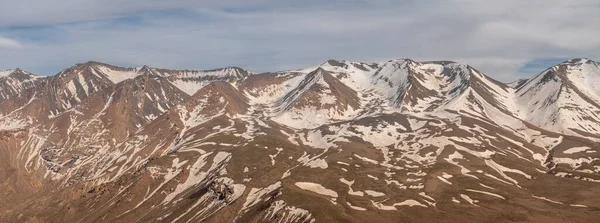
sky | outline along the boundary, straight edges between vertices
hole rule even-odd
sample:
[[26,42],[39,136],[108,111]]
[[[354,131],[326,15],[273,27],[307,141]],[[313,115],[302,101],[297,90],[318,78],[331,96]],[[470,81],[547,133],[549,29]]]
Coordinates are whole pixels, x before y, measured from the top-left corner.
[[52,75],[77,63],[96,61],[127,67],[146,65],[162,68],[183,69],[210,69],[228,66],[239,66],[255,72],[274,71],[311,67],[332,59],[368,62],[378,62],[401,58],[410,58],[414,60],[449,60],[468,64],[496,79],[507,82],[534,75],[555,64],[568,59],[584,57],[598,61],[600,57],[600,0],[557,1],[553,0],[346,0],[315,1],[237,0],[202,1],[186,0],[55,0],[26,0],[20,1],[0,0],[0,70],[17,67],[39,75]]

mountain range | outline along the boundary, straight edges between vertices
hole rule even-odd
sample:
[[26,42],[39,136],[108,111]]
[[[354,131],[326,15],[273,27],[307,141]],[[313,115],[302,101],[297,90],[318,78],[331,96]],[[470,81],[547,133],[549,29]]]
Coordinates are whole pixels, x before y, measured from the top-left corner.
[[257,73],[237,67],[208,70],[170,70],[146,66],[126,68],[95,62],[77,64],[51,76],[38,76],[20,69],[0,71],[0,217],[5,222],[409,222],[593,222],[600,218],[600,63],[579,57],[555,65],[530,78],[508,83],[498,82],[469,65],[448,61],[417,61],[402,59],[371,63],[330,60],[316,67],[288,71]]

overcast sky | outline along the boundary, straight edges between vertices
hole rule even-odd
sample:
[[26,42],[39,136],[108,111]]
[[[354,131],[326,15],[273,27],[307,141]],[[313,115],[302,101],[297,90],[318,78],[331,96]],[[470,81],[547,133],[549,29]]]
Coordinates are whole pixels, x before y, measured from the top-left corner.
[[496,1],[466,0],[378,0],[280,1],[272,0],[204,1],[182,0],[59,0],[55,1],[41,0],[0,0],[0,70],[18,67],[40,75],[52,75],[73,64],[93,60],[121,66],[147,65],[164,68],[208,69],[234,65],[258,72],[300,68],[317,65],[331,58],[355,61],[376,62],[399,58],[411,58],[417,60],[450,60],[469,64],[493,77],[506,82],[533,75],[554,64],[570,58],[585,57],[596,60],[600,59],[600,0],[559,1],[551,0],[500,0]]

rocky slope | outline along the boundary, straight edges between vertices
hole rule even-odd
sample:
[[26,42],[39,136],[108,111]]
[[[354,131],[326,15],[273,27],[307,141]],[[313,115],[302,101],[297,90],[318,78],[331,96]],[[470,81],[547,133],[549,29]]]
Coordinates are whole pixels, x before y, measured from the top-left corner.
[[592,222],[600,217],[600,82],[600,64],[587,59],[573,59],[554,66],[531,78],[508,84],[496,81],[470,66],[447,61],[417,62],[406,58],[378,63],[365,63],[330,60],[314,68],[270,73],[254,73],[235,67],[204,71],[159,69],[150,67],[124,68],[96,62],[78,64],[50,77],[39,77],[18,69],[0,72],[0,184],[0,219],[5,222],[397,222],[497,222],[508,221],[531,222]]

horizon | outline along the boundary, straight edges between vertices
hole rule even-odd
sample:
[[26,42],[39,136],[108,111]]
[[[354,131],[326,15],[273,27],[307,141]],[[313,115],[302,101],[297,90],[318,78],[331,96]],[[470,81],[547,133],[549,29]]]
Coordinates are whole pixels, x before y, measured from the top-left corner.
[[[149,2],[138,0],[124,2],[108,0],[102,2],[69,0],[53,3],[38,0],[33,2],[5,2],[0,14],[0,71],[17,67],[40,76],[50,76],[85,59],[123,67],[134,67],[146,64],[153,67],[202,70],[234,66],[257,72],[289,70],[314,66],[330,58],[342,58],[349,61],[386,61],[401,56],[419,61],[449,60],[470,65],[498,80],[505,82],[528,77],[553,65],[572,58],[588,58],[598,61],[600,49],[599,31],[594,25],[600,23],[600,2],[589,0],[573,2],[551,1],[522,2],[517,0],[484,2],[464,0],[440,1],[384,1],[335,0],[323,3],[317,1],[283,2],[269,0],[202,2],[182,0],[163,2]],[[60,13],[66,9],[72,13]]]
[[[55,76],[61,72],[72,67],[89,63],[97,63],[112,66],[123,68],[140,68],[145,66],[151,68],[173,70],[182,70],[205,71],[224,69],[232,67],[236,67],[251,72],[259,74],[261,73],[290,71],[301,70],[314,67],[315,69],[331,60],[338,61],[342,61],[366,63],[381,63],[394,60],[412,60],[418,62],[436,62],[445,61],[449,62],[468,65],[480,71],[485,75],[494,79],[494,74],[490,74],[468,64],[449,60],[414,60],[410,58],[396,58],[398,59],[393,59],[381,61],[353,61],[342,59],[329,59],[324,62],[312,66],[282,70],[271,70],[256,72],[245,67],[233,66],[227,66],[214,68],[202,69],[174,68],[158,67],[146,64],[131,66],[124,66],[112,64],[100,61],[94,61],[90,60],[86,62],[78,62],[70,66],[68,66],[53,74],[49,75],[45,75],[34,73],[20,67],[9,68],[7,69],[0,69],[0,72],[14,70],[20,70],[32,74],[36,76],[45,77]],[[512,80],[497,80],[506,84],[533,77],[556,65],[572,60],[579,59],[585,59],[597,62],[597,60],[585,57],[575,57],[562,60],[559,62],[552,64],[542,69],[532,73],[528,76],[522,77]],[[524,70],[530,70],[538,68],[532,65],[532,68],[524,68]],[[540,63],[538,64],[547,65],[544,63]]]

